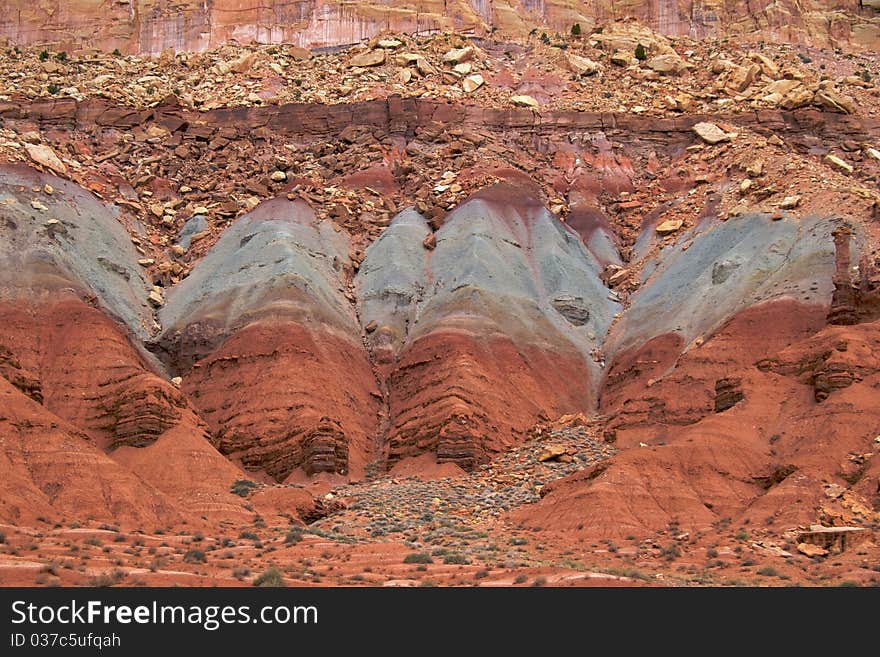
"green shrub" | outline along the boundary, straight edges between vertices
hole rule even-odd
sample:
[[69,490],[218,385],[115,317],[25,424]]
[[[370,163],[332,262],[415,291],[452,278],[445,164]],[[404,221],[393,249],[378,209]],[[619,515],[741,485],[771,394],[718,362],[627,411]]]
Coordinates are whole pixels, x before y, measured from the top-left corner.
[[204,551],[196,549],[190,549],[184,554],[183,561],[186,563],[207,563],[207,558]]
[[298,527],[294,527],[289,530],[285,537],[284,544],[295,544],[300,542],[303,538],[303,533],[302,529]]
[[574,36],[579,36],[581,33],[581,27],[579,23],[576,23],[572,25],[571,30],[571,34]]
[[671,544],[661,550],[661,555],[668,561],[672,561],[678,557],[682,555],[677,545]]
[[61,91],[61,87],[59,85],[52,83],[50,83],[47,87],[48,92],[52,95],[56,95]]
[[259,540],[259,536],[253,532],[245,530],[247,531],[242,531],[239,535],[240,540],[241,539],[253,540],[255,541]]
[[248,495],[253,489],[259,487],[256,482],[249,480],[237,480],[232,484],[230,492],[241,497],[247,497]]
[[40,53],[39,58],[40,61],[45,61],[49,59],[50,55],[48,51],[46,50],[45,50]]
[[635,58],[640,61],[643,61],[647,59],[647,53],[645,48],[640,42],[635,49]]
[[433,563],[432,557],[427,553],[422,552],[420,553],[411,553],[407,555],[404,559],[404,564],[429,564]]
[[467,557],[461,554],[455,553],[451,553],[444,556],[443,564],[460,565],[469,565],[471,562]]
[[259,587],[284,587],[283,575],[279,569],[273,566],[265,571],[253,581],[253,585]]

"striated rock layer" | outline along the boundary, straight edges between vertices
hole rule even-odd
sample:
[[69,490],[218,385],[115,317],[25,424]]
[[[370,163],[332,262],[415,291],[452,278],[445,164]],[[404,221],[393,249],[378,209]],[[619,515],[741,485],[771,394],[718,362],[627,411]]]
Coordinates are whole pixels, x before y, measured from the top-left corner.
[[[798,524],[852,521],[854,507],[866,523],[878,489],[877,466],[870,457],[880,424],[875,402],[880,373],[875,272],[863,230],[826,218],[744,213],[722,222],[708,214],[696,225],[664,238],[650,220],[635,244],[626,275],[640,278],[624,308],[606,282],[623,266],[608,224],[586,215],[572,227],[558,221],[527,182],[493,184],[431,222],[411,208],[401,212],[359,260],[353,259],[349,234],[329,220],[318,220],[307,203],[280,198],[264,203],[231,225],[186,278],[164,292],[150,286],[137,262],[138,254],[111,207],[62,178],[19,167],[2,167],[0,179],[0,434],[4,446],[2,518],[18,522],[39,516],[107,518],[139,524],[202,516],[242,516],[245,501],[228,493],[232,482],[243,477],[289,483],[313,477],[360,479],[383,467],[410,473],[445,463],[472,469],[521,442],[535,424],[569,413],[600,411],[605,439],[620,451],[611,460],[544,487],[543,500],[512,515],[527,526],[606,537],[659,532],[670,526],[701,532],[721,521]],[[255,494],[251,506],[282,517],[287,504],[303,519],[327,511],[304,490],[282,487]],[[825,486],[845,488],[849,507],[827,502]]]
[[[241,515],[240,503],[228,493],[229,484],[242,474],[205,440],[206,428],[179,390],[164,378],[139,343],[155,326],[147,304],[148,285],[137,263],[137,253],[111,208],[70,182],[22,167],[2,167],[0,173],[0,367],[6,400],[0,438],[7,443],[4,477],[15,482],[16,493],[4,496],[5,518],[14,519],[32,512],[45,517],[62,516],[160,524],[207,511]],[[121,458],[127,451],[147,448],[138,459]],[[185,469],[183,453],[198,455]],[[177,475],[169,480],[159,474],[171,472]]]
[[[871,523],[870,502],[877,494],[876,464],[860,455],[871,454],[878,425],[874,390],[880,371],[871,351],[878,327],[876,321],[845,327],[824,326],[836,267],[832,221],[814,219],[788,224],[758,216],[735,219],[695,237],[687,252],[665,258],[608,338],[608,348],[617,347],[603,390],[602,407],[609,416],[604,436],[626,449],[608,462],[545,487],[542,502],[514,515],[529,526],[609,537],[660,532],[671,526],[682,531],[707,531],[720,522],[789,526],[819,521],[834,525],[855,519]],[[824,488],[835,485],[862,502],[848,509],[829,503]],[[680,308],[678,314],[664,312],[663,308]]]
[[215,446],[222,452],[252,470],[261,470],[279,482],[297,471],[309,475],[318,473],[361,474],[372,453],[380,397],[352,306],[346,299],[342,270],[348,259],[348,235],[328,222],[318,222],[306,203],[275,200],[264,204],[232,225],[192,274],[173,289],[159,315],[165,329],[156,348],[183,377],[183,389],[211,427]]
[[[755,525],[785,528],[821,522],[830,525],[872,521],[871,499],[876,505],[878,465],[870,456],[880,419],[877,411],[875,386],[880,382],[880,368],[869,352],[877,338],[878,322],[846,327],[827,327],[809,338],[798,340],[769,361],[739,369],[744,399],[724,412],[709,414],[695,424],[680,428],[658,444],[624,451],[608,463],[548,485],[541,502],[516,514],[518,520],[548,529],[610,537],[659,532],[672,524],[684,531],[706,531],[725,518],[736,526]],[[830,502],[824,491],[829,485],[847,493],[843,501],[849,508]],[[836,383],[828,387],[827,371],[835,371]],[[817,389],[828,393],[817,398]]]
[[591,408],[599,367],[589,358],[618,306],[609,301],[599,278],[600,265],[575,234],[564,227],[530,195],[510,185],[500,185],[481,192],[454,210],[435,234],[424,219],[412,211],[401,214],[377,242],[368,249],[357,280],[361,320],[368,329],[368,344],[388,388],[390,422],[387,444],[389,464],[429,451],[435,453],[439,462],[452,461],[468,469],[518,442],[537,419]]
[[200,0],[83,0],[30,3],[23,0],[7,0],[0,9],[0,34],[19,44],[47,44],[64,48],[91,47],[157,54],[167,48],[195,51],[230,42],[292,43],[310,48],[353,43],[386,30],[419,34],[442,29],[463,29],[485,34],[494,29],[503,34],[525,35],[535,27],[566,32],[577,22],[584,31],[612,20],[635,18],[660,33],[700,38],[712,35],[753,38],[756,33],[765,39],[827,46],[845,43],[869,46],[876,43],[880,34],[874,3],[851,0],[823,0],[746,3],[739,0],[654,0],[616,5],[608,0],[524,2],[504,0],[488,3],[471,0],[419,0],[415,2],[378,4],[326,0],[306,2],[290,0],[213,0],[207,3]]

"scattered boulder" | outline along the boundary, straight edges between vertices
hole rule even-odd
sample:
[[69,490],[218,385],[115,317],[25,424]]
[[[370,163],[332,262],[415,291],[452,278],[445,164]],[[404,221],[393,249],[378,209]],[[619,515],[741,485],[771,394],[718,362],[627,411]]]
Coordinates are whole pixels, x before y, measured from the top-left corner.
[[535,108],[536,110],[540,106],[537,100],[531,96],[527,95],[515,95],[511,97],[511,102],[515,105],[523,107]]
[[829,554],[828,550],[817,545],[809,543],[802,542],[797,544],[797,550],[801,553],[809,557],[827,556]]
[[611,54],[610,61],[614,64],[620,66],[626,67],[631,65],[633,61],[632,55],[624,50],[618,49]]
[[209,224],[204,214],[196,214],[188,220],[181,229],[177,236],[176,240],[177,244],[185,250],[189,249],[195,235],[201,234],[209,228]]
[[699,122],[693,126],[692,131],[705,142],[713,145],[721,142],[730,141],[730,136],[715,124],[707,122]]
[[839,157],[832,154],[828,154],[825,158],[827,162],[836,168],[849,173],[853,173],[854,167]]
[[45,145],[25,143],[24,147],[30,158],[36,163],[46,167],[54,172],[58,174],[67,174],[67,167],[59,158],[51,147]]
[[581,75],[593,75],[602,69],[602,65],[590,59],[582,56],[571,53],[565,53],[565,61],[567,66],[571,72]]
[[554,444],[546,446],[540,453],[538,456],[538,461],[543,462],[554,460],[560,460],[563,456],[567,454],[567,448],[563,445]]
[[786,196],[779,205],[779,208],[784,210],[793,209],[797,207],[800,203],[801,199],[801,195]]
[[830,90],[816,92],[814,99],[814,103],[832,111],[841,113],[852,114],[856,112],[856,108],[855,101],[849,96]]
[[683,226],[683,220],[679,219],[671,219],[663,222],[656,227],[656,232],[661,235],[664,235],[676,232]]
[[386,60],[386,55],[384,50],[373,50],[353,56],[349,61],[348,65],[350,68],[361,67],[370,67],[384,64]]
[[778,67],[774,62],[764,55],[758,52],[754,52],[750,54],[752,59],[759,64],[761,72],[766,76],[774,80],[778,80],[780,76],[780,72]]
[[443,63],[454,64],[458,64],[472,59],[475,53],[475,50],[471,45],[463,48],[450,50],[442,56]]
[[462,82],[462,86],[463,90],[467,93],[471,93],[477,90],[484,84],[484,80],[482,76],[477,74],[466,77]]
[[733,66],[730,70],[727,81],[727,87],[732,90],[740,93],[744,91],[754,83],[760,75],[761,69],[757,64],[749,66]]
[[686,66],[683,60],[677,54],[661,54],[653,57],[646,61],[646,67],[658,73],[666,75],[674,75],[680,73]]

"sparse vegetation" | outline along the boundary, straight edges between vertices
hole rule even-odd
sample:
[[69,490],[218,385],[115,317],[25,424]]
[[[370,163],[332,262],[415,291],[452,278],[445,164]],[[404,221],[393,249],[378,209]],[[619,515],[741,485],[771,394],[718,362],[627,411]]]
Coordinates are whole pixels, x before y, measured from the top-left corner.
[[186,563],[207,563],[207,558],[204,551],[197,549],[190,549],[184,554],[183,561]]
[[668,561],[672,561],[682,555],[678,546],[674,544],[672,544],[661,549],[661,556]]
[[108,587],[116,585],[124,579],[127,575],[125,572],[118,568],[111,571],[105,572],[89,579],[89,585],[93,587]]
[[257,587],[283,587],[284,585],[283,576],[280,570],[273,566],[270,567],[260,575],[253,581],[253,585]]
[[297,527],[292,527],[287,533],[284,540],[285,544],[291,545],[299,543],[303,538],[303,532],[301,528]]
[[466,556],[459,553],[452,553],[444,555],[443,564],[460,565],[468,565],[472,562]]
[[247,497],[252,490],[258,487],[258,485],[255,481],[241,479],[243,480],[236,480],[231,487],[230,492],[241,497]]
[[773,577],[778,576],[778,571],[771,566],[765,566],[757,569],[757,574],[762,576]]
[[407,554],[404,560],[404,564],[429,564],[433,563],[432,557],[428,553],[420,552]]

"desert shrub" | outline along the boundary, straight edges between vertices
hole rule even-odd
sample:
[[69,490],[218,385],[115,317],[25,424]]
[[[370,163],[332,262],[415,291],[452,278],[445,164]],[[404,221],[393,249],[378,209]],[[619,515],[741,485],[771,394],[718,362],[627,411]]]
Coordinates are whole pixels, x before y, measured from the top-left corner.
[[462,565],[469,565],[471,562],[467,557],[461,554],[457,553],[451,553],[444,556],[443,564]]
[[433,563],[433,558],[428,554],[423,552],[417,553],[409,553],[404,559],[404,564],[429,564]]
[[253,581],[253,585],[259,587],[283,587],[284,585],[283,576],[279,569],[273,566],[265,571]]
[[241,497],[247,497],[250,492],[259,485],[255,481],[241,479],[243,480],[236,480],[231,487],[230,492]]
[[183,561],[186,563],[207,563],[207,558],[204,551],[196,549],[190,549],[184,554]]

